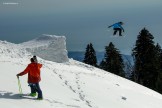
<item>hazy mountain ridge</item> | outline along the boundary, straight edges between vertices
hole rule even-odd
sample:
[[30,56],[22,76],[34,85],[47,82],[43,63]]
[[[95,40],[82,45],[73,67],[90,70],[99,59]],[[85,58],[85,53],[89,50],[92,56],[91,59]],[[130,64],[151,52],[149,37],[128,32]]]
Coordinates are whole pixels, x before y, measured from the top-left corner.
[[[68,51],[68,57],[70,58],[74,58],[72,59],[77,60],[81,62],[83,61],[85,54],[84,56],[85,52],[83,51]],[[96,50],[96,53],[98,64],[104,59],[104,54],[105,54],[104,50],[103,52],[97,52]],[[132,63],[133,65],[133,57],[130,55],[128,55],[122,54],[122,57],[125,62],[129,60],[131,64]]]

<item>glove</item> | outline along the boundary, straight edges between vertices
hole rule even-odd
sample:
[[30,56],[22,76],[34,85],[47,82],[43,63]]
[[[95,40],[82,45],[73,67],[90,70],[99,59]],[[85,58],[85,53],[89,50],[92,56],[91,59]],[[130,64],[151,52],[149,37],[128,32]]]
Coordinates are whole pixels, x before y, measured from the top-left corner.
[[19,74],[15,75],[18,77],[16,78],[19,78]]

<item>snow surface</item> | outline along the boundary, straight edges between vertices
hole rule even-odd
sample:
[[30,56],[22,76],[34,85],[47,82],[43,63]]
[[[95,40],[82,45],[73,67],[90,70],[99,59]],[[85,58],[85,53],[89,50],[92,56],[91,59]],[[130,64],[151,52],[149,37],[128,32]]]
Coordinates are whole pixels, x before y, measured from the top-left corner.
[[[41,88],[43,92],[44,100],[38,101],[31,97],[20,97],[18,87],[18,82],[16,76],[16,74],[24,70],[26,66],[30,63],[29,59],[33,56],[31,53],[24,49],[22,49],[22,45],[18,45],[4,41],[0,41],[0,67],[1,71],[0,80],[0,107],[3,108],[161,108],[162,104],[162,95],[154,91],[135,83],[115,75],[105,71],[96,68],[82,63],[71,59],[62,63],[55,62],[51,61],[48,61],[38,57],[38,61],[44,65],[41,71],[42,80],[40,83]],[[23,94],[27,94],[30,93],[30,89],[27,83],[27,75],[20,77]]]

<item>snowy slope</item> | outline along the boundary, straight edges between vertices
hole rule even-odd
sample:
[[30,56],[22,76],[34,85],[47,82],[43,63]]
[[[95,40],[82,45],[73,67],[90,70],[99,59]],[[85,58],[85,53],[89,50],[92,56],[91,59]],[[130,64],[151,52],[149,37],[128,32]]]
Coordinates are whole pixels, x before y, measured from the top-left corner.
[[[21,46],[6,42],[0,41],[0,67],[1,71],[0,80],[0,107],[3,108],[161,108],[162,104],[162,95],[159,94],[149,89],[137,84],[117,76],[112,74],[85,64],[70,59],[68,62],[60,63],[53,62],[38,58],[38,61],[43,64],[42,72],[42,80],[40,83],[44,96],[44,100],[40,101],[35,100],[30,97],[19,97],[18,86],[17,82],[16,74],[24,70],[28,63],[30,63],[29,60],[33,55],[22,49]],[[24,94],[28,94],[30,90],[27,83],[27,75],[20,77],[22,88]]]

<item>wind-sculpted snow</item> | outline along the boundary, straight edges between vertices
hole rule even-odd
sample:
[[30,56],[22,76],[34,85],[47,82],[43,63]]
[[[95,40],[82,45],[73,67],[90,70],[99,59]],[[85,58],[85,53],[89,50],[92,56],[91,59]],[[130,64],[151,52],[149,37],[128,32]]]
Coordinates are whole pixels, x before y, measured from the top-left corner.
[[66,38],[63,36],[57,36],[49,35],[46,35],[39,37],[30,41],[22,43],[23,44],[20,44],[21,47],[26,49],[26,50],[30,52],[34,55],[36,55],[46,60],[48,60],[61,63],[63,62],[67,62],[68,60],[67,52],[66,47]]
[[22,57],[30,55],[35,55],[46,60],[47,60],[60,63],[67,62],[69,61],[66,48],[66,39],[64,36],[42,35],[44,36],[42,36],[37,38],[30,41],[19,44],[16,44],[4,41],[0,41],[0,47],[1,45],[0,51],[1,55],[8,55],[8,57]]

